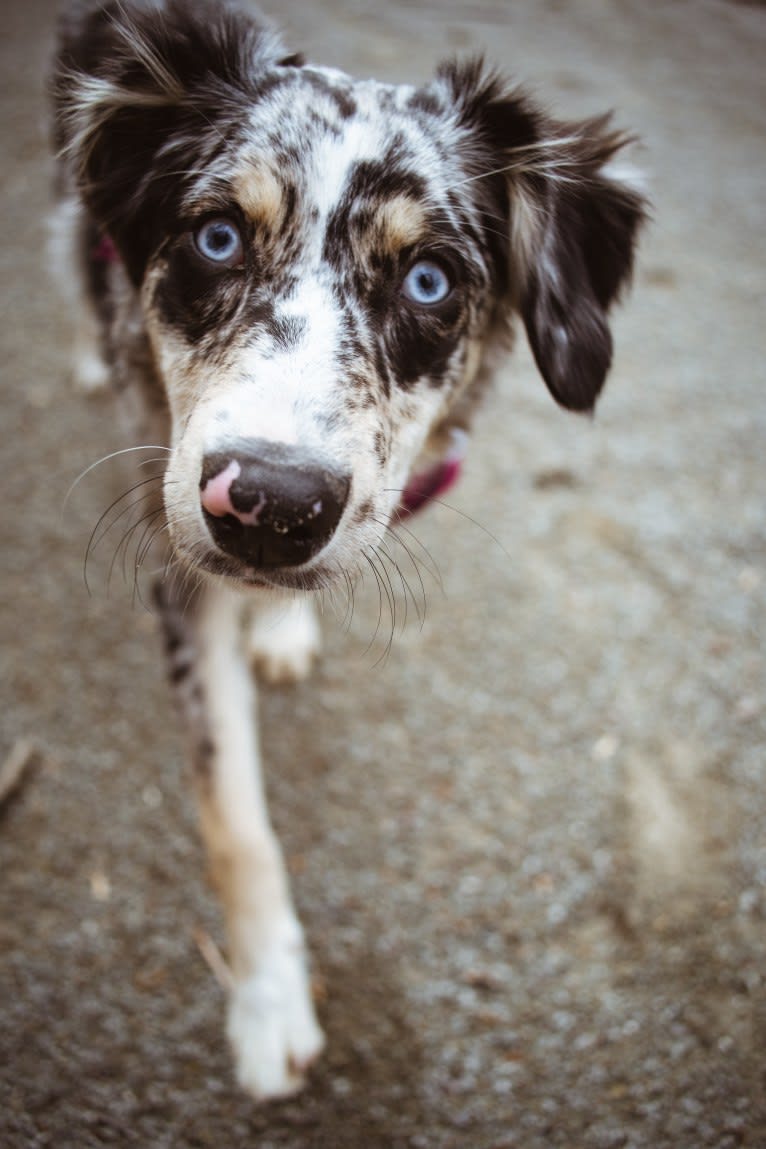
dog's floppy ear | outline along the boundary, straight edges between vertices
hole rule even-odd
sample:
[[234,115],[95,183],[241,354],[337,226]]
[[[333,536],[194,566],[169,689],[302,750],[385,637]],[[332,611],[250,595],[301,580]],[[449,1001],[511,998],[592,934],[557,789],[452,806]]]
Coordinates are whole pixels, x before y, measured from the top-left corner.
[[133,281],[140,283],[146,263],[200,164],[212,161],[235,131],[244,104],[255,99],[268,67],[297,60],[286,56],[276,37],[242,8],[200,0],[192,6],[180,0],[112,0],[97,8],[80,4],[62,20],[52,85],[55,141],[97,223],[111,236]]
[[[611,362],[613,344],[606,314],[631,275],[636,234],[646,214],[646,202],[627,166],[621,174],[615,159],[631,138],[611,127],[609,115],[570,124],[548,118],[528,96],[486,73],[480,60],[461,65],[449,64],[442,67],[438,78],[449,85],[463,127],[471,133],[472,165],[481,157],[474,185],[486,184],[481,193],[509,221],[510,255],[505,271],[510,302],[521,314],[538,368],[555,399],[566,408],[586,412],[593,408]],[[488,219],[488,226],[497,227],[497,220]]]

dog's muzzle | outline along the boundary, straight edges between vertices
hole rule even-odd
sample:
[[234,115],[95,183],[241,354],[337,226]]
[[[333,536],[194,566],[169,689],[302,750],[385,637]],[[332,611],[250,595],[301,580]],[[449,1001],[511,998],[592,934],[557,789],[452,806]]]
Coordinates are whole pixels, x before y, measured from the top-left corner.
[[306,563],[326,546],[336,531],[346,505],[350,488],[350,476],[300,448],[259,440],[237,442],[232,448],[205,455],[200,483],[200,499],[206,524],[217,546],[226,553],[257,569],[295,567]]

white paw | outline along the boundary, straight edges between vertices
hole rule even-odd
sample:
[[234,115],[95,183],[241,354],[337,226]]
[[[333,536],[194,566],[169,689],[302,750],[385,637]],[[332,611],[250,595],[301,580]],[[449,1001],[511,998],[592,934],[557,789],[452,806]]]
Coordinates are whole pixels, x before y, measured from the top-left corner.
[[307,677],[320,651],[321,634],[313,603],[306,599],[293,601],[283,600],[260,607],[254,617],[249,636],[249,648],[254,665],[261,678],[270,684],[285,684],[300,681]]
[[227,1032],[233,1048],[239,1084],[259,1101],[291,1096],[303,1086],[306,1071],[324,1047],[324,1038],[316,1018],[302,946],[292,946],[277,949],[258,973],[235,987],[230,998]]

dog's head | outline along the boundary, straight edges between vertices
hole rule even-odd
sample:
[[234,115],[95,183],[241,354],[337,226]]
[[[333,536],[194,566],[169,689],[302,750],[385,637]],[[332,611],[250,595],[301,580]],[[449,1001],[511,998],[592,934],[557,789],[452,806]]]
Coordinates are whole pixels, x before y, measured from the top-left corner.
[[606,313],[630,274],[635,236],[644,212],[642,196],[619,175],[614,160],[626,140],[603,119],[577,123],[556,122],[476,62],[446,65],[422,88],[356,81],[285,54],[276,40],[240,8],[147,2],[108,6],[64,40],[55,86],[59,138],[92,216],[114,243],[140,300],[156,366],[172,418],[172,449],[164,494],[174,547],[199,567],[252,583],[312,588],[354,572],[366,548],[379,542],[425,449],[462,419],[481,382],[490,351],[521,315],[539,370],[558,403],[578,411],[592,410],[609,367],[612,348]]

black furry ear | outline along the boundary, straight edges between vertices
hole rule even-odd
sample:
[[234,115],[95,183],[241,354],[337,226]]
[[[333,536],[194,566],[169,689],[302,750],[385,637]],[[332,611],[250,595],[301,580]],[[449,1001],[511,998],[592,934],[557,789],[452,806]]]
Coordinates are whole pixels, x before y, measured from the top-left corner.
[[242,8],[205,0],[189,5],[180,0],[112,0],[97,8],[81,4],[63,18],[52,84],[55,142],[96,222],[113,240],[133,281],[139,284],[149,257],[176,221],[178,206],[198,167],[216,156],[234,134],[244,106],[256,98],[266,70],[287,58],[279,40]]
[[555,400],[576,411],[591,411],[603,384],[612,359],[612,340],[606,314],[631,276],[636,235],[646,215],[646,201],[635,185],[635,174],[618,168],[615,159],[631,138],[611,128],[609,115],[572,124],[549,119],[525,93],[508,89],[498,77],[486,74],[480,60],[461,65],[446,65],[440,72],[458,106],[462,125],[471,132],[474,149],[477,144],[494,194],[494,212],[501,211],[508,220],[510,252],[506,273],[510,301],[522,316],[536,363]]
[[564,406],[577,411],[591,411],[602,387],[612,360],[612,339],[607,320],[608,310],[631,277],[636,232],[645,214],[643,197],[610,164],[627,139],[608,128],[608,117],[579,124],[558,125],[558,166],[548,175],[546,201],[541,215],[533,262],[529,268],[521,298],[521,312],[535,360],[553,396]]

